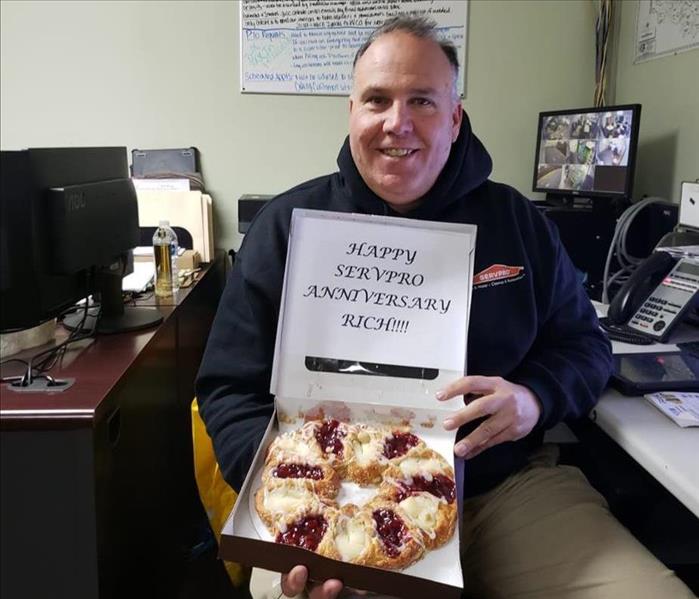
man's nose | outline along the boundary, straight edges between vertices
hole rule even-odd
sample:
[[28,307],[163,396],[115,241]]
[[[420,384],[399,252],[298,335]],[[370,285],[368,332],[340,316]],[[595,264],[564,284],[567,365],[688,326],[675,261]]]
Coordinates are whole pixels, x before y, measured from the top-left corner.
[[405,103],[399,102],[393,102],[390,108],[385,114],[384,127],[384,133],[391,133],[395,135],[403,135],[412,131],[413,126],[411,113],[409,108]]

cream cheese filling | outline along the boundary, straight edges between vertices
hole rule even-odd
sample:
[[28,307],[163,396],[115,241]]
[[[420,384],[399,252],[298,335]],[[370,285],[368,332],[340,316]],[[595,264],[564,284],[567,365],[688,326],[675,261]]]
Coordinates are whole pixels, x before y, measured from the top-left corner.
[[300,487],[281,486],[273,489],[265,489],[264,505],[267,510],[273,513],[284,513],[294,511],[302,507],[314,498],[313,494],[306,488]]
[[366,431],[360,431],[352,443],[355,459],[359,464],[364,465],[371,461],[376,459],[378,454],[377,452],[378,444],[375,438]]
[[338,526],[338,532],[335,538],[336,546],[343,561],[351,561],[358,557],[364,550],[368,544],[369,536],[365,528],[361,523],[354,519],[348,519]]
[[431,474],[443,473],[444,469],[444,464],[439,460],[435,458],[428,458],[408,457],[400,461],[399,466],[401,472],[406,479],[419,475],[425,476],[426,480],[431,480]]
[[429,493],[421,493],[412,495],[401,502],[400,506],[405,512],[413,523],[428,534],[432,538],[434,538],[438,517],[437,519],[440,500]]
[[297,438],[284,438],[283,436],[278,438],[277,442],[274,446],[274,451],[280,451],[286,457],[292,457],[296,460],[300,458],[310,463],[315,463],[321,455],[318,449],[310,445],[303,443]]

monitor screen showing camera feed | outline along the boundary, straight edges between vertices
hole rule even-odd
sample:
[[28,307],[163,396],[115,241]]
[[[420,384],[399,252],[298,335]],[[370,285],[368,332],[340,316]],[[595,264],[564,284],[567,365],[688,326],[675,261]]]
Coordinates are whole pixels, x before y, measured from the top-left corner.
[[565,195],[616,196],[629,197],[631,192],[640,109],[640,105],[623,106],[540,113],[539,118],[538,135],[534,179],[534,191]]

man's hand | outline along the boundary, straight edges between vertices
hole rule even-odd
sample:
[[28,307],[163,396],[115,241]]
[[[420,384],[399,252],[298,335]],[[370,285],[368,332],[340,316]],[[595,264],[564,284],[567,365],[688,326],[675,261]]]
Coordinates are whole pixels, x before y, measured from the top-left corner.
[[472,458],[486,449],[502,442],[518,440],[527,435],[536,424],[541,412],[541,406],[536,396],[528,388],[508,381],[500,377],[465,376],[435,394],[438,400],[447,400],[458,395],[465,395],[466,406],[444,421],[445,429],[452,430],[479,418],[486,418],[475,430],[455,445],[454,451],[457,456],[465,458]]
[[334,579],[329,579],[322,583],[313,583],[306,589],[306,585],[308,578],[308,572],[306,566],[296,566],[287,574],[282,574],[281,581],[282,592],[287,597],[294,597],[307,589],[309,599],[335,599],[343,589],[342,581]]

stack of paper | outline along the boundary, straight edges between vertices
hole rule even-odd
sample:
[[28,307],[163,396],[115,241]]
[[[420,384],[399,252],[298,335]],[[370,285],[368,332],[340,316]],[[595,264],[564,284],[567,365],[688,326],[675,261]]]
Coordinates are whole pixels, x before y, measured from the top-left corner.
[[[134,264],[134,268],[133,272],[125,276],[122,280],[122,290],[127,291],[142,292],[146,290],[149,284],[153,282],[155,274],[155,266],[154,262],[136,262]],[[152,252],[152,248],[149,248]]]
[[190,191],[190,181],[186,178],[168,178],[164,179],[154,178],[150,179],[142,178],[132,178],[134,186],[137,192],[144,191]]
[[647,394],[644,397],[664,414],[670,418],[677,424],[682,427],[699,426],[699,393],[671,391]]
[[199,191],[165,191],[141,190],[137,191],[139,214],[139,224],[143,227],[151,226],[156,228],[161,220],[168,220],[171,226],[183,227],[191,234],[193,242],[193,249],[199,252],[203,262],[212,262],[214,253],[213,246],[212,200],[208,194],[203,194]]

